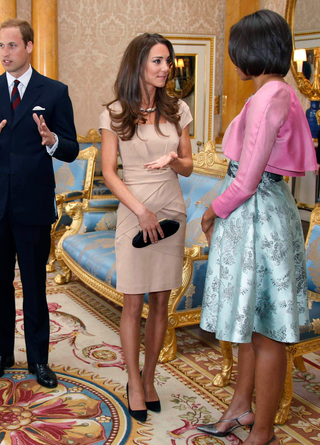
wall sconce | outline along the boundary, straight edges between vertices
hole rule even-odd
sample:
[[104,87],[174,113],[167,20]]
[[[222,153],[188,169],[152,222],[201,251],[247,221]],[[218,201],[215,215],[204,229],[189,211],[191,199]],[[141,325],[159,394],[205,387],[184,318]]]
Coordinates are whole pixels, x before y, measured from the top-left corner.
[[294,52],[294,60],[297,64],[297,72],[302,72],[302,66],[304,61],[307,61],[306,49],[295,49]]

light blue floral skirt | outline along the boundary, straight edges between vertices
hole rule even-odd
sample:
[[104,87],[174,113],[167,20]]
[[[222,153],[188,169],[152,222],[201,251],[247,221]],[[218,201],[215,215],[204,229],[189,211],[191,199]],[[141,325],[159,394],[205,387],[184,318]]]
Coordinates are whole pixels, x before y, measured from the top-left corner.
[[[225,219],[217,218],[215,224],[209,255],[200,326],[206,331],[215,332],[217,339],[239,343],[251,342],[252,332],[257,332],[277,341],[289,343],[299,341],[299,325],[308,324],[307,287],[307,279],[303,232],[297,207],[285,180],[275,180],[269,173],[265,172],[255,194]],[[231,161],[229,169],[221,188],[220,194],[230,185],[236,174],[238,163]]]

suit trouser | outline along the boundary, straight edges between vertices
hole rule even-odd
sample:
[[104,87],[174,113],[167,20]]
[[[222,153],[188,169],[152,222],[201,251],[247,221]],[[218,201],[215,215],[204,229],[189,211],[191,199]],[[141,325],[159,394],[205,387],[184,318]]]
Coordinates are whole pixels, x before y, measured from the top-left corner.
[[20,270],[23,294],[24,330],[28,363],[48,363],[49,333],[49,316],[46,298],[46,265],[50,249],[50,235],[51,225],[23,225],[16,220],[10,202],[9,197],[5,214],[0,221],[0,355],[7,356],[13,354],[14,348],[15,324],[15,299],[13,282],[15,275],[15,260],[17,255]]

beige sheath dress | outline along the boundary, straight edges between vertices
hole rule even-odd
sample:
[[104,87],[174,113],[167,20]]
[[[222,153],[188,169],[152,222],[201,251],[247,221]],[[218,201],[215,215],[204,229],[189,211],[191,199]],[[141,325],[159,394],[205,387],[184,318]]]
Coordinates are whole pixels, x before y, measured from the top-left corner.
[[[165,218],[174,220],[180,223],[179,229],[175,234],[152,245],[142,248],[136,248],[132,246],[132,240],[141,228],[134,213],[121,203],[118,208],[115,244],[116,255],[117,291],[128,294],[137,294],[169,290],[179,287],[182,282],[182,272],[186,223],[186,209],[177,175],[169,166],[158,170],[149,170],[142,165],[146,163],[153,161],[171,151],[177,152],[179,144],[179,137],[173,124],[167,122],[159,125],[164,136],[157,134],[154,125],[139,125],[139,138],[137,134],[129,141],[123,141],[118,138],[119,144],[119,151],[123,166],[123,181],[134,196],[150,210],[156,214],[158,220]],[[188,105],[181,100],[179,105],[181,118],[180,123],[182,130],[193,120]],[[106,129],[111,130],[109,113],[107,109],[100,116],[100,129]],[[111,107],[115,110],[119,110],[119,103],[115,102]]]

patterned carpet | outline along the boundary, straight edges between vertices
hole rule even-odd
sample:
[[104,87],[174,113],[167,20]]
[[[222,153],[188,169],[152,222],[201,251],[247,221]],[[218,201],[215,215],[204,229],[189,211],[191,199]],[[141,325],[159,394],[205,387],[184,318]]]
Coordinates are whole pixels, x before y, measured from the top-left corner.
[[[0,381],[0,444],[34,445],[39,444],[85,445],[89,444],[188,445],[241,444],[248,434],[246,430],[239,429],[222,440],[196,431],[196,426],[207,420],[213,422],[219,418],[232,397],[237,369],[235,365],[231,386],[222,389],[214,387],[211,382],[212,376],[221,370],[222,359],[219,347],[213,336],[204,334],[198,327],[178,329],[178,352],[175,361],[157,366],[156,385],[162,404],[161,414],[150,413],[146,424],[140,424],[129,417],[125,389],[127,377],[119,336],[120,308],[103,300],[79,281],[74,280],[67,285],[56,286],[53,280],[54,274],[48,276],[48,298],[51,322],[50,364],[57,374],[59,381],[58,389],[50,390],[39,386],[32,375],[28,375],[23,334],[22,293],[17,269],[16,286],[17,292],[16,365],[8,371]],[[275,429],[283,445],[320,443],[320,353],[306,356],[307,373],[294,372],[294,398],[287,425]],[[143,362],[143,345],[141,351],[141,366]]]

